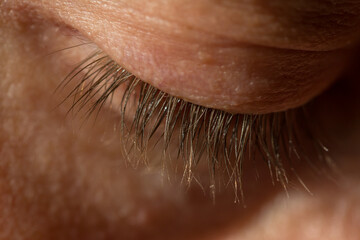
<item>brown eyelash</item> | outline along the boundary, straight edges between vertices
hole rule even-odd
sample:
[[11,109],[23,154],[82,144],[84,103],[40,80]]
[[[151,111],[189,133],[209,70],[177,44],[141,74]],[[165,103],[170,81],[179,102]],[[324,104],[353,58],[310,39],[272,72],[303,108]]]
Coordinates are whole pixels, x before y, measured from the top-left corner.
[[[329,158],[326,149],[312,132],[306,117],[306,112],[303,108],[276,113],[262,115],[240,114],[234,114],[193,104],[167,94],[144,82],[121,67],[107,56],[100,51],[92,54],[81,62],[65,79],[59,87],[64,87],[74,80],[78,81],[75,87],[67,96],[64,101],[72,99],[71,111],[75,110],[80,111],[91,104],[90,108],[86,109],[87,116],[93,113],[98,114],[105,104],[111,104],[115,91],[121,87],[125,88],[119,107],[121,132],[124,140],[122,144],[126,153],[126,157],[133,163],[132,152],[136,152],[147,164],[151,164],[145,154],[147,150],[154,147],[162,150],[164,157],[170,150],[170,143],[176,141],[178,146],[177,157],[185,162],[184,178],[187,184],[191,183],[197,166],[202,159],[207,159],[210,171],[212,182],[210,187],[213,199],[215,195],[215,174],[219,171],[224,171],[229,183],[233,181],[236,192],[239,191],[242,201],[244,199],[243,186],[243,164],[246,159],[253,158],[255,150],[261,153],[268,166],[273,182],[279,182],[286,189],[289,182],[288,169],[296,173],[292,165],[293,159],[305,162],[317,172],[321,172],[325,165],[326,170],[333,169],[333,164]],[[316,160],[308,158],[300,140],[305,135],[311,142],[312,150],[318,152]],[[138,96],[134,112],[128,109],[133,99],[134,94]],[[137,161],[132,165],[139,165]],[[159,140],[154,138],[160,135]],[[302,179],[298,179],[302,184]]]

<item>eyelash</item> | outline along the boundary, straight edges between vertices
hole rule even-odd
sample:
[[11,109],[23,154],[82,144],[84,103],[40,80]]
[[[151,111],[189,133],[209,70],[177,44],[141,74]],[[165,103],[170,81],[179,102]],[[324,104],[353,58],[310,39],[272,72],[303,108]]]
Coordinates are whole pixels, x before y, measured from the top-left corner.
[[[193,179],[196,167],[203,158],[207,159],[210,171],[211,181],[210,189],[213,197],[215,196],[215,172],[224,171],[227,176],[229,182],[233,182],[236,191],[240,192],[242,201],[244,197],[243,188],[243,163],[245,159],[254,159],[256,154],[260,153],[268,166],[272,180],[280,183],[286,191],[289,180],[289,169],[297,176],[300,183],[307,189],[293,167],[294,161],[302,161],[309,165],[315,172],[319,173],[324,169],[332,171],[333,162],[329,161],[328,151],[321,143],[309,123],[306,109],[302,108],[264,115],[234,114],[193,104],[165,93],[144,82],[120,66],[101,51],[96,51],[81,62],[61,83],[57,89],[63,89],[71,83],[76,82],[75,86],[63,101],[72,100],[72,104],[69,112],[75,110],[80,111],[89,106],[85,111],[87,116],[98,114],[105,105],[112,105],[114,93],[121,87],[125,88],[119,107],[121,136],[125,139],[122,143],[126,157],[136,167],[140,162],[132,160],[141,157],[147,164],[151,164],[145,155],[146,151],[155,147],[162,150],[164,161],[177,134],[177,158],[184,159],[184,179],[189,185]],[[317,151],[317,159],[309,159],[308,153],[300,140],[305,138],[311,141],[311,151]],[[132,113],[129,109],[130,102],[135,103],[135,109]],[[130,156],[135,152],[136,158]],[[130,100],[137,99],[137,103]],[[159,139],[153,139],[160,135]]]

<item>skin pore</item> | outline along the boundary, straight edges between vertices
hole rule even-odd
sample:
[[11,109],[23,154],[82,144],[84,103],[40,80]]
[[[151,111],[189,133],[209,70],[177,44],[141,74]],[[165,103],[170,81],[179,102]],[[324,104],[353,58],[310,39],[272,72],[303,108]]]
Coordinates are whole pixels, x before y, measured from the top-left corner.
[[[278,1],[267,5],[258,1],[138,1],[21,1],[0,1],[0,113],[0,239],[295,239],[357,239],[360,235],[358,225],[360,221],[359,160],[360,125],[358,92],[359,86],[356,57],[341,49],[350,48],[352,53],[358,36],[359,4],[349,1],[331,1],[313,6],[311,1]],[[92,115],[88,122],[77,115],[67,114],[72,102],[55,107],[65,98],[67,89],[54,95],[54,90],[65,76],[88,51],[86,47],[48,55],[52,52],[81,43],[77,32],[94,42],[110,56],[143,79],[167,92],[206,106],[222,108],[237,112],[268,112],[281,110],[303,104],[321,92],[343,73],[344,77],[325,94],[317,98],[311,106],[312,118],[320,124],[328,137],[331,154],[342,171],[335,184],[322,177],[314,177],[308,169],[300,167],[298,171],[311,194],[293,180],[287,194],[278,186],[272,186],[266,166],[256,166],[262,177],[256,179],[253,172],[245,173],[246,209],[240,204],[234,204],[234,191],[232,187],[224,188],[217,194],[215,205],[207,192],[194,182],[189,189],[175,182],[164,181],[162,168],[130,168],[123,157],[118,134],[113,130],[118,117],[112,110],[104,110],[95,123]],[[244,86],[245,92],[232,92],[235,83]],[[249,90],[251,81],[254,85],[253,92]],[[213,83],[216,78],[226,82]],[[155,153],[150,158],[159,158]]]

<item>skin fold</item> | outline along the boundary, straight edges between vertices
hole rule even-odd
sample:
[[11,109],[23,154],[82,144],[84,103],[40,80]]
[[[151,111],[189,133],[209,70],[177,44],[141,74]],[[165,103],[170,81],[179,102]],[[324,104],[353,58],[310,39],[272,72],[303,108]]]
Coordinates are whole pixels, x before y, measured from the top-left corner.
[[[358,4],[351,1],[334,1],[316,4],[311,1],[275,1],[272,5],[257,1],[105,1],[0,1],[0,234],[0,239],[244,239],[358,239],[360,235],[358,225],[360,221],[359,162],[360,122],[359,79],[357,49],[353,45],[357,40]],[[131,167],[123,156],[119,134],[115,128],[118,118],[116,111],[105,109],[97,119],[93,115],[85,121],[81,114],[68,113],[72,101],[59,105],[72,86],[54,94],[55,89],[77,62],[91,50],[92,46],[53,53],[58,50],[83,42],[82,35],[94,42],[117,61],[149,82],[172,93],[205,105],[243,112],[270,112],[289,108],[306,102],[337,80],[333,86],[309,105],[312,120],[317,123],[327,140],[326,144],[340,170],[334,182],[323,176],[316,176],[306,166],[297,166],[297,171],[311,193],[292,177],[287,193],[277,184],[273,187],[265,163],[257,166],[260,178],[251,170],[244,175],[246,208],[241,204],[234,204],[234,189],[230,186],[219,189],[214,204],[205,184],[208,171],[200,172],[200,182],[187,187],[175,181],[166,181],[167,175],[176,176],[182,174],[170,169],[165,175],[161,167]],[[244,74],[242,70],[247,72],[240,84],[255,84],[253,92],[249,92],[230,103],[234,81]],[[207,97],[192,89],[198,85],[193,76],[200,81],[212,81],[221,77],[222,71],[224,82],[200,85],[207,90]],[[161,158],[155,150],[148,158],[155,159]],[[210,16],[220,16],[213,23]],[[170,84],[161,78],[174,80]],[[350,53],[339,49],[350,48]],[[184,84],[179,73],[183,71]],[[196,55],[189,54],[200,48]],[[218,71],[222,65],[226,70]]]
[[348,47],[357,43],[359,38],[357,28],[360,18],[360,5],[351,1],[325,1],[321,4],[310,1],[289,1],[279,0],[268,4],[257,1],[200,1],[195,4],[190,1],[150,1],[141,0],[133,1],[96,1],[90,4],[85,1],[37,1],[18,1],[23,4],[17,9],[34,8],[62,24],[66,24],[75,29],[94,42],[121,65],[148,83],[170,94],[204,106],[216,108],[236,113],[265,113],[284,110],[304,104],[330,85],[343,69],[349,54]]

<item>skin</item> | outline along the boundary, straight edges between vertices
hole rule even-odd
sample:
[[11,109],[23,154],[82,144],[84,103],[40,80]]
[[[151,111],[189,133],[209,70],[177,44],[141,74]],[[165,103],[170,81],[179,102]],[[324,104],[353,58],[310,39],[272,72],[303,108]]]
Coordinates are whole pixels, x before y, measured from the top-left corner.
[[[350,46],[357,41],[358,4],[348,1],[338,1],[336,6],[312,6],[312,1],[276,1],[272,6],[254,1],[200,1],[196,3],[181,1],[101,1],[90,4],[86,1],[55,1],[0,1],[0,239],[358,239],[360,235],[358,224],[360,220],[359,164],[360,120],[358,93],[360,89],[357,54],[351,56],[339,49]],[[319,122],[327,136],[329,149],[341,172],[334,183],[323,177],[315,177],[307,167],[299,165],[297,170],[312,194],[306,191],[294,178],[287,195],[279,185],[272,186],[266,166],[257,164],[262,177],[256,181],[253,172],[249,171],[245,177],[246,209],[240,204],[234,204],[234,189],[229,187],[218,191],[215,206],[209,194],[194,183],[188,188],[174,181],[164,181],[161,167],[149,167],[130,168],[123,157],[119,135],[113,130],[118,118],[116,111],[106,108],[94,124],[94,115],[86,122],[78,115],[67,114],[71,101],[58,106],[72,86],[54,94],[54,89],[79,60],[90,51],[87,47],[47,55],[53,51],[80,43],[84,37],[90,39],[120,63],[147,81],[168,92],[207,106],[222,107],[232,111],[247,112],[262,112],[282,110],[304,103],[327,87],[342,72],[344,77],[339,83],[314,101],[310,109],[314,122]],[[254,82],[253,92],[231,92],[238,81],[244,85]],[[315,16],[324,11],[330,13],[314,26],[308,14]],[[212,83],[199,85],[206,90],[203,96],[194,77]],[[201,184],[208,190],[207,172],[202,175],[200,167]],[[226,74],[226,82],[214,83],[216,74]],[[199,48],[203,52],[199,55],[187,54]],[[240,79],[242,68],[251,73]],[[160,158],[156,151],[149,156],[152,160]],[[221,16],[214,24],[209,16]],[[168,174],[176,179],[177,173],[169,170]],[[150,16],[140,25],[144,15]],[[356,47],[351,47],[351,53],[356,52]],[[234,100],[234,94],[243,96]],[[181,12],[190,18],[181,17]],[[226,70],[218,71],[223,65]],[[245,6],[249,11],[241,11]]]
[[321,3],[312,3],[312,1],[289,1],[280,0],[267,4],[256,1],[214,1],[202,0],[195,4],[190,1],[147,1],[143,0],[131,1],[99,1],[89,4],[85,0],[71,1],[23,1],[62,24],[66,24],[76,29],[95,43],[126,69],[150,84],[168,93],[198,104],[237,113],[264,113],[284,110],[304,104],[331,84],[343,69],[349,54],[346,48],[358,42],[359,36],[357,29],[360,21],[360,4],[352,1],[325,1]]

